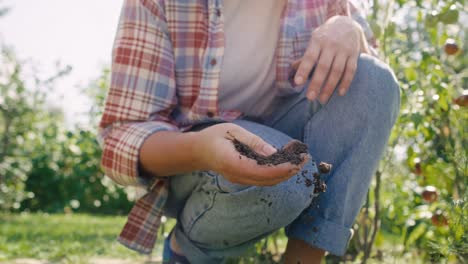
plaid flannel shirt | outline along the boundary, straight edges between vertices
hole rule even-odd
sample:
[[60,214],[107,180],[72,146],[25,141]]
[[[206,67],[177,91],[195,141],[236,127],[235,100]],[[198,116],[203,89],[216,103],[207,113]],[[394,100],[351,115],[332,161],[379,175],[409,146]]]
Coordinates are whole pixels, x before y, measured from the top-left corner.
[[[148,192],[136,202],[128,217],[128,220],[118,240],[126,246],[139,252],[148,254],[152,251],[156,238],[164,205],[168,195],[168,178],[145,175],[139,170],[139,150],[146,138],[157,131],[185,131],[195,124],[203,121],[217,119],[232,121],[242,114],[237,110],[222,111],[218,109],[217,98],[224,47],[223,18],[222,0],[193,0],[189,1],[161,0],[125,0],[121,14],[112,54],[111,82],[99,128],[98,140],[103,150],[101,165],[106,175],[117,183],[125,186],[134,185],[146,186]],[[276,84],[281,93],[297,92],[292,82],[291,62],[301,57],[305,51],[313,30],[331,17],[337,15],[352,15],[362,26],[369,41],[373,42],[371,32],[365,21],[355,8],[346,0],[288,0],[281,16],[280,36],[276,48]]]

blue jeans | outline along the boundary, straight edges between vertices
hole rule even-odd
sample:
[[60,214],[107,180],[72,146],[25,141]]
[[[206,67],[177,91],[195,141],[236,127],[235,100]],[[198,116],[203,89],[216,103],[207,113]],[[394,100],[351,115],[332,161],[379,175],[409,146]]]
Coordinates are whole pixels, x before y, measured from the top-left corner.
[[[398,115],[400,101],[398,84],[391,70],[383,63],[367,55],[362,55],[359,60],[357,72],[346,96],[339,96],[335,93],[325,105],[321,105],[318,101],[310,102],[305,98],[305,89],[300,93],[281,98],[274,104],[278,108],[265,120],[255,122],[244,120],[237,120],[232,122],[258,135],[274,146],[281,147],[293,138],[301,140],[309,146],[309,150],[314,161],[323,161],[333,164],[332,172],[324,178],[328,187],[327,191],[316,197],[313,193],[313,186],[307,186],[301,181],[302,175],[297,175],[284,182],[271,187],[247,186],[235,184],[228,181],[221,175],[211,171],[199,171],[171,177],[170,192],[165,214],[178,218],[178,223],[174,231],[180,247],[192,263],[219,263],[226,257],[241,255],[258,240],[285,226],[287,237],[301,239],[312,246],[326,250],[335,255],[344,255],[352,233],[351,227],[364,201],[370,182],[387,143],[390,132]],[[305,167],[310,172],[316,171],[315,163],[311,160]]]

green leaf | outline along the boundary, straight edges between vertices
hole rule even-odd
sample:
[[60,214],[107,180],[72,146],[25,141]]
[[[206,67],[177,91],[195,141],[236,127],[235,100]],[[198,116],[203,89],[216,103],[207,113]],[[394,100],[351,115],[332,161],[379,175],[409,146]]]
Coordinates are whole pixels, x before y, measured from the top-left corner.
[[453,5],[450,5],[448,9],[444,10],[443,12],[439,14],[439,20],[445,24],[454,24],[458,22],[459,16],[459,10],[458,12],[457,7],[454,3]]
[[406,79],[411,82],[412,81],[418,80],[417,79],[417,75],[418,75],[416,71],[413,67],[408,67],[404,69]]
[[408,229],[408,234],[407,238],[405,242],[405,245],[408,246],[412,245],[419,239],[424,235],[427,230],[427,225],[423,222],[421,221],[414,227],[409,230]]
[[419,125],[422,124],[423,120],[424,120],[424,116],[419,113],[415,113],[413,114],[412,114],[410,119],[414,124],[416,129]]

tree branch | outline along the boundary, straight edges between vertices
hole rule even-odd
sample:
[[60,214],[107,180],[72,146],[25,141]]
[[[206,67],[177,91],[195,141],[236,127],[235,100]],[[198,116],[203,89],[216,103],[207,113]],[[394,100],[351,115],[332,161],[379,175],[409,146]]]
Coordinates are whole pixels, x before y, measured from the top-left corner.
[[[364,256],[362,262],[364,264],[366,263],[369,258],[372,251],[372,248],[375,241],[376,235],[380,227],[380,193],[381,175],[381,171],[377,171],[376,174],[376,184],[374,188],[374,207],[375,215],[374,215],[372,231],[370,239],[364,250]],[[367,240],[367,235],[366,237],[366,242]]]
[[0,155],[0,163],[4,161],[3,160],[6,154],[9,144],[9,131],[11,126],[12,120],[13,119],[6,116],[5,117],[5,127],[3,136],[2,141],[2,149]]

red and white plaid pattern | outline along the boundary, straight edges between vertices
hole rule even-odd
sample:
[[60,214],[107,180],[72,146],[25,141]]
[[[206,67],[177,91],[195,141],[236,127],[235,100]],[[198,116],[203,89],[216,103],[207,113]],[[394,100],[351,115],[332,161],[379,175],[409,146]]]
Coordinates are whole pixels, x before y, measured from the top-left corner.
[[[104,111],[99,127],[98,139],[103,150],[101,164],[107,176],[122,185],[154,185],[147,194],[137,201],[119,238],[124,245],[143,253],[151,253],[160,223],[160,218],[167,196],[167,179],[160,177],[153,177],[153,182],[139,171],[139,151],[145,139],[158,131],[185,131],[195,124],[208,119],[217,119],[232,121],[242,114],[237,110],[218,111],[217,97],[224,47],[222,0],[167,1],[163,0],[125,0],[122,10],[113,50],[111,80]],[[351,7],[347,0],[289,0],[282,14],[281,21],[281,31],[276,50],[276,84],[282,93],[295,92],[297,88],[288,80],[291,74],[291,62],[301,57],[307,46],[313,29],[326,21],[329,17],[337,15],[349,15],[358,11]],[[370,32],[369,28],[364,25],[364,30]]]

